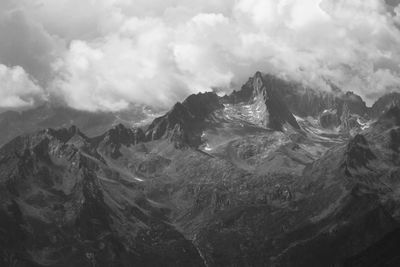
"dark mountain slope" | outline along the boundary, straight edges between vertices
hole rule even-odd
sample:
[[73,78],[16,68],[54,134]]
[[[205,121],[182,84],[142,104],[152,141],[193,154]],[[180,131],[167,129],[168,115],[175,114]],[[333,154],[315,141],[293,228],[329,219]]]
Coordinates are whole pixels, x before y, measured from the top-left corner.
[[254,86],[255,90],[254,95],[255,98],[260,98],[264,101],[267,108],[268,113],[268,119],[267,126],[272,129],[282,131],[285,123],[289,124],[296,129],[301,129],[297,122],[295,118],[286,105],[286,104],[279,96],[275,91],[278,87],[274,79],[269,79],[270,76],[264,77],[258,72],[255,77],[254,81]]
[[394,93],[387,94],[381,97],[375,102],[371,108],[370,112],[371,116],[377,118],[387,111],[391,106],[396,106],[400,107],[400,92],[392,92]]
[[146,131],[146,140],[150,141],[157,140],[161,138],[168,138],[175,143],[178,147],[182,147],[186,145],[196,147],[201,144],[200,136],[204,121],[206,117],[216,110],[222,108],[218,96],[214,93],[198,93],[200,94],[190,96],[182,103],[178,103],[165,115],[154,120],[153,122]]
[[24,266],[25,262],[44,266],[203,266],[202,260],[193,245],[168,223],[162,211],[147,200],[143,195],[140,183],[111,168],[104,163],[105,159],[100,156],[93,147],[97,143],[78,132],[75,127],[68,130],[46,130],[33,135],[18,137],[0,150],[0,191],[1,205],[0,209],[1,223],[0,262],[2,266]]

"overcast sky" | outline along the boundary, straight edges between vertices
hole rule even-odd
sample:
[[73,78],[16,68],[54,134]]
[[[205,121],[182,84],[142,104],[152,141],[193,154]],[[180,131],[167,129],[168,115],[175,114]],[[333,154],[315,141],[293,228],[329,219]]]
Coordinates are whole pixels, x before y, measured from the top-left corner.
[[385,92],[395,90],[400,83],[400,6],[397,0],[283,0],[0,0],[0,109],[16,109],[30,107],[50,99],[56,99],[74,108],[92,111],[116,111],[126,108],[131,102],[159,107],[168,107],[191,93],[219,88],[228,92],[233,89],[237,89],[257,70],[274,73],[326,91],[325,80],[330,80],[346,90],[351,90],[360,94],[370,102]]

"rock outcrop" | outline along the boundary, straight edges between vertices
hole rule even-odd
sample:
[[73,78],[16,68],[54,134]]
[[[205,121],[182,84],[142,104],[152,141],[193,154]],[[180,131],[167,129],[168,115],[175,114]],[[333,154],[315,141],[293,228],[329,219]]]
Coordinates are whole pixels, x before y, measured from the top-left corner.
[[283,131],[283,127],[285,123],[287,123],[297,130],[300,130],[300,127],[292,113],[290,111],[285,102],[281,99],[279,95],[276,91],[279,90],[279,85],[276,84],[277,80],[270,77],[271,76],[264,77],[259,71],[255,76],[253,80],[253,85],[254,89],[253,93],[253,97],[256,101],[260,101],[260,98],[264,104],[265,103],[268,112],[266,120],[267,127],[279,131]]
[[367,168],[370,161],[376,159],[376,157],[369,147],[368,143],[366,139],[363,135],[359,134],[354,137],[354,138],[350,140],[347,146],[344,157],[344,162],[341,164],[344,169],[346,175],[351,176],[350,169],[357,169],[363,167]]
[[223,107],[219,100],[219,97],[214,93],[208,92],[190,96],[181,103],[176,103],[172,109],[168,113],[161,117],[155,119],[146,131],[146,140],[151,141],[158,140],[162,138],[167,138],[176,144],[177,147],[182,147],[187,146],[196,147],[201,144],[201,129],[206,118],[208,116],[214,111]]
[[371,117],[375,118],[379,118],[381,116],[392,107],[396,106],[400,108],[400,93],[396,92],[395,92],[388,94],[384,95],[377,100],[373,105],[371,108],[370,113]]
[[337,115],[337,111],[335,110],[326,110],[319,116],[319,120],[321,127],[326,128],[333,128],[338,126],[340,120],[339,119]]
[[352,112],[349,104],[348,103],[344,103],[342,110],[342,114],[340,118],[341,126],[341,130],[345,132],[349,132],[354,129],[360,127],[360,125],[358,122],[358,115],[356,115]]

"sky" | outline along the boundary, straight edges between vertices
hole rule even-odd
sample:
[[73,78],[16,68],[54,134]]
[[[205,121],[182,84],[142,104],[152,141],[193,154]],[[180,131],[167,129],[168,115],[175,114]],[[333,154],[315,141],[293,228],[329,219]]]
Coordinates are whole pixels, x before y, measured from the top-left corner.
[[0,0],[0,110],[30,108],[47,101],[55,101],[77,109],[89,111],[117,111],[125,109],[134,104],[143,104],[155,107],[166,108],[194,93],[215,90],[226,92],[239,89],[244,82],[257,71],[268,72],[319,90],[328,90],[330,81],[345,90],[354,91],[362,96],[369,104],[383,94],[400,88],[400,0],[179,0]]

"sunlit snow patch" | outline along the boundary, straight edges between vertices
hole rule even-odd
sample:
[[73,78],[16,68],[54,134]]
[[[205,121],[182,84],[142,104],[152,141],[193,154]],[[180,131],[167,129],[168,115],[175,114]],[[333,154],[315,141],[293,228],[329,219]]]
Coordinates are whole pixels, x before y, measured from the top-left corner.
[[363,123],[360,119],[361,118],[357,118],[357,123],[361,126],[361,130],[364,130],[369,128],[371,124],[371,121],[368,121]]
[[208,142],[204,148],[205,151],[209,151],[213,150],[213,148],[209,146]]

